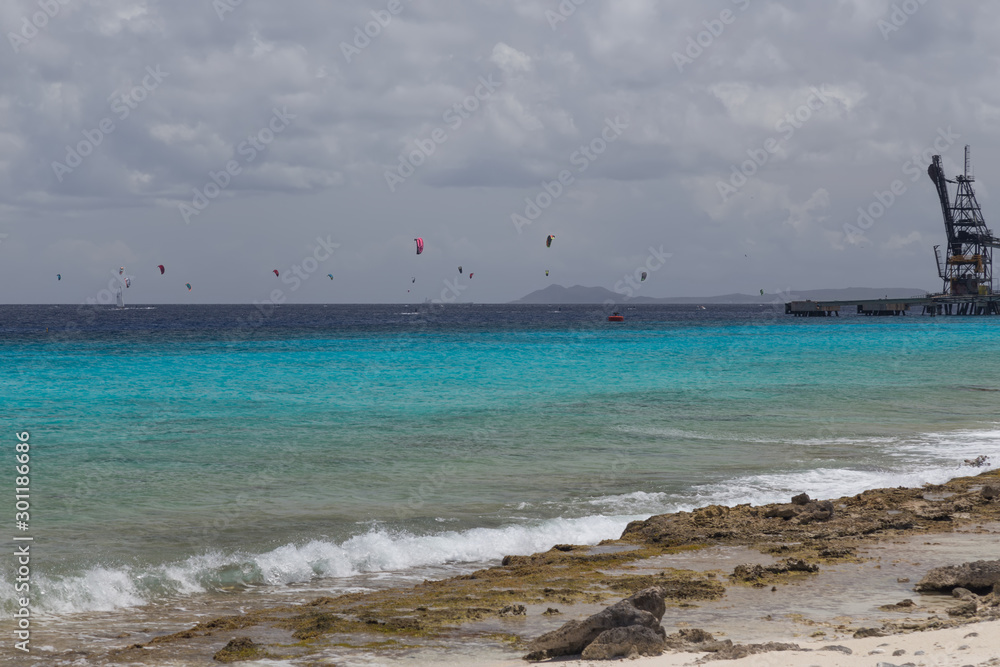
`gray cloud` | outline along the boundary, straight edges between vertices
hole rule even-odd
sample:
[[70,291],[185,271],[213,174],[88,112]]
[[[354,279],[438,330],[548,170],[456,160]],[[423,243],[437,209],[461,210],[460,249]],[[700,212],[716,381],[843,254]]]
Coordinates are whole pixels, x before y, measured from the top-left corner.
[[[673,257],[644,287],[644,294],[659,296],[859,285],[937,288],[931,247],[943,238],[934,189],[923,173],[914,181],[903,169],[947,128],[960,137],[944,153],[947,172],[959,172],[964,144],[972,143],[978,190],[987,221],[999,214],[990,195],[1000,174],[1000,95],[991,47],[1000,19],[1000,8],[927,1],[800,3],[772,0],[588,0],[563,17],[559,1],[401,0],[394,15],[389,2],[265,3],[246,0],[221,14],[210,0],[16,0],[0,6],[0,24],[5,36],[0,82],[0,229],[0,298],[6,302],[80,302],[103,288],[110,269],[126,263],[136,274],[133,302],[244,302],[265,297],[274,286],[272,270],[300,263],[320,235],[341,244],[322,272],[289,297],[291,301],[402,302],[436,298],[459,264],[476,273],[463,301],[506,301],[551,283],[612,285],[661,244]],[[848,239],[843,228],[898,178],[906,189],[860,238]],[[565,170],[573,180],[520,234],[512,220]],[[732,197],[720,197],[720,187],[772,138],[774,149]],[[578,157],[617,115],[629,125],[593,159]],[[392,190],[385,176],[430,140],[435,148]],[[180,206],[192,206],[201,191],[206,205],[186,223]],[[280,132],[268,131],[276,112],[294,116]],[[414,236],[425,237],[428,251],[418,259],[411,248]],[[70,172],[52,167],[87,149]],[[817,89],[824,102],[796,116]],[[483,80],[497,82],[488,95],[475,96]],[[548,233],[558,235],[553,248],[543,247]],[[48,6],[44,26],[31,22]],[[893,15],[893,5],[916,11]],[[150,71],[165,73],[151,86]]]

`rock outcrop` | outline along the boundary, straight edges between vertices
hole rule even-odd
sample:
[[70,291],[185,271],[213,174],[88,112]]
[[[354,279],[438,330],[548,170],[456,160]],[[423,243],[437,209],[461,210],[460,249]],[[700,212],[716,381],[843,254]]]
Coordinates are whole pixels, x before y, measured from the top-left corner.
[[659,624],[666,609],[662,593],[657,587],[642,590],[614,604],[582,621],[570,621],[558,629],[540,636],[529,644],[530,652],[525,656],[525,660],[534,661],[565,655],[579,655],[601,636],[614,629],[628,629],[627,633],[618,632],[605,637],[599,647],[595,648],[594,653],[615,653],[624,643],[633,640],[639,652],[656,650],[647,633],[640,632],[639,628],[645,629],[657,637],[659,650],[651,655],[662,653],[665,633]]
[[774,506],[765,512],[765,518],[780,518],[792,521],[797,524],[803,525],[818,521],[827,521],[833,516],[834,508],[832,501],[812,501],[806,492],[792,497],[791,504]]
[[1000,592],[1000,560],[988,561],[983,560],[956,566],[949,566],[931,569],[916,585],[915,590],[919,592],[938,592],[949,593],[956,588],[964,588],[975,593],[984,594],[995,590]]
[[761,644],[735,644],[717,651],[713,652],[697,661],[700,664],[706,662],[717,660],[735,660],[755,654],[777,651],[800,651],[804,650],[799,645],[792,643],[768,642]]
[[733,645],[732,640],[716,640],[712,634],[701,629],[681,629],[677,632],[667,636],[665,642],[665,647],[675,651],[698,652],[714,652],[727,649]]
[[249,637],[240,637],[232,640],[223,648],[216,653],[213,658],[216,661],[226,663],[253,660],[263,657],[263,648],[256,644]]
[[581,657],[586,660],[606,660],[634,656],[651,656],[660,655],[664,649],[664,638],[657,632],[647,627],[639,625],[614,628],[603,632],[583,650]]
[[750,582],[759,582],[765,579],[770,575],[785,574],[792,572],[816,573],[819,569],[818,565],[809,563],[801,559],[794,559],[790,558],[783,562],[770,565],[764,565],[747,563],[736,566],[731,576],[735,581]]
[[[967,523],[974,514],[979,522],[1000,519],[1000,471],[990,470],[974,477],[959,478],[944,485],[926,485],[921,488],[904,488],[869,490],[853,496],[826,501],[814,501],[805,493],[794,496],[791,503],[754,507],[748,504],[731,507],[712,505],[690,511],[656,516],[630,523],[623,532],[622,539],[635,543],[671,547],[704,544],[806,543],[824,542],[835,550],[851,548],[846,544],[830,544],[834,540],[898,534],[903,531],[938,532],[942,523]],[[850,558],[852,554],[829,551],[822,558]]]

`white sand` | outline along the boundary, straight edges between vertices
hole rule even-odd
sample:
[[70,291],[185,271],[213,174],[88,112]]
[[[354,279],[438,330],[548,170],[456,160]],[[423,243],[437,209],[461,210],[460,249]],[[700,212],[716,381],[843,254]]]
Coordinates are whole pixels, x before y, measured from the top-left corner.
[[[954,628],[880,637],[819,642],[795,640],[787,640],[811,651],[787,651],[756,654],[737,660],[712,661],[707,665],[722,667],[875,667],[881,662],[897,665],[912,663],[922,667],[954,667],[994,665],[1000,666],[1000,620],[970,624]],[[668,653],[661,656],[624,661],[627,665],[638,667],[677,667],[694,665],[697,659],[708,654],[700,653]],[[563,667],[599,667],[617,663],[605,661],[560,661],[549,663]],[[838,651],[815,650],[828,645],[844,646],[852,650],[851,656]],[[900,655],[892,655],[897,650],[905,651]]]

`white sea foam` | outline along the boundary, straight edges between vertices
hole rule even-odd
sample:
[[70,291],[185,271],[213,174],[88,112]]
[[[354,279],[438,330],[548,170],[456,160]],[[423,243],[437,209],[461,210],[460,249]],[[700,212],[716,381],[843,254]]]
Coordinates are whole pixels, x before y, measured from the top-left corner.
[[[96,567],[74,576],[50,577],[39,571],[34,578],[37,612],[63,614],[87,611],[109,611],[141,605],[160,599],[181,597],[234,586],[276,586],[379,572],[403,572],[418,567],[494,561],[508,554],[529,554],[546,550],[558,543],[595,544],[605,538],[618,536],[633,516],[598,516],[571,519],[561,518],[500,528],[479,528],[422,535],[373,529],[340,543],[316,540],[301,544],[287,544],[265,553],[256,554],[211,552],[189,558],[182,562],[147,568],[129,567]],[[14,588],[8,581],[0,584],[0,605],[6,608],[14,604],[10,591]]]
[[[955,477],[971,475],[1000,465],[1000,430],[970,430],[945,433],[918,434],[910,438],[872,438],[858,443],[878,452],[887,465],[863,467],[864,460],[859,460],[859,466],[850,468],[814,468],[807,470],[755,474],[735,477],[721,482],[695,485],[681,494],[641,491],[592,499],[587,502],[609,513],[661,513],[690,510],[712,504],[731,506],[747,503],[758,505],[787,501],[793,495],[804,492],[815,498],[834,498],[853,495],[872,488],[914,487],[945,482]],[[983,469],[970,467],[963,462],[981,456],[989,457]]]

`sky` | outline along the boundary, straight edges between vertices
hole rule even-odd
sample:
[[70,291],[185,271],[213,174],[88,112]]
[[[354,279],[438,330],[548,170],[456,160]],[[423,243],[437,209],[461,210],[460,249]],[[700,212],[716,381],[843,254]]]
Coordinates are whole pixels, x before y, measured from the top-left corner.
[[964,170],[964,146],[970,144],[977,193],[989,226],[1000,211],[1000,70],[1000,4],[983,2],[844,0],[384,0],[327,2],[243,0],[6,0],[0,8],[0,300],[3,304],[107,302],[124,265],[130,303],[333,303],[506,302],[552,284],[621,287],[645,270],[649,279],[630,287],[636,295],[659,297],[866,286],[940,290],[932,246],[945,242],[940,208],[925,166],[939,153],[950,177]]

